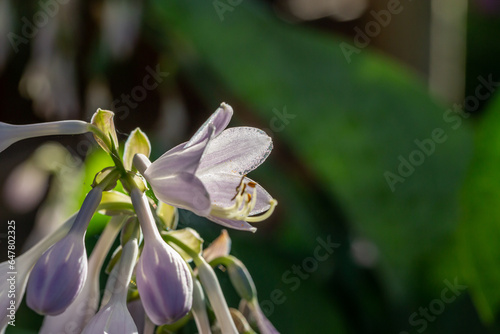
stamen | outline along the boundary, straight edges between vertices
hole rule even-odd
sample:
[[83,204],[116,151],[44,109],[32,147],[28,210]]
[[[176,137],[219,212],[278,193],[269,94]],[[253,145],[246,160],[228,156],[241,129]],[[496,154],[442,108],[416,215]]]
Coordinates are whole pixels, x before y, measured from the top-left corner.
[[[231,199],[231,201],[235,199],[238,195],[238,194],[243,193],[246,187],[246,183],[245,185],[244,183],[244,179],[246,176],[247,175],[243,175],[238,186],[236,188],[236,192],[235,196]],[[244,188],[243,187],[243,191],[240,191],[242,184],[244,184]]]
[[274,199],[272,199],[269,204],[270,204],[270,208],[264,214],[257,216],[247,217],[245,220],[245,221],[250,222],[259,222],[264,220],[270,217],[272,214],[277,204],[277,201]]
[[[229,207],[220,207],[216,205],[212,205],[212,209],[210,214],[216,217],[227,219],[231,219],[252,222],[259,222],[265,220],[272,214],[277,203],[276,199],[272,199],[269,203],[271,207],[264,213],[258,216],[249,217],[250,213],[254,210],[257,202],[257,188],[256,190],[257,183],[251,181],[247,183],[244,182],[246,176],[243,176],[239,184],[236,188],[237,193],[235,195],[231,200],[235,203]],[[253,190],[252,193],[246,191],[251,188]]]

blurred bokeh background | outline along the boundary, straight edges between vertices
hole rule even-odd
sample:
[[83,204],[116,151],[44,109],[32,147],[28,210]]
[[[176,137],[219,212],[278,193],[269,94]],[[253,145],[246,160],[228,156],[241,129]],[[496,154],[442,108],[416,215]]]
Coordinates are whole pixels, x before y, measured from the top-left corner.
[[[67,119],[88,120],[98,107],[115,111],[115,124],[122,138],[137,126],[146,132],[153,143],[153,159],[178,143],[186,140],[223,100],[236,110],[231,126],[247,125],[262,128],[274,139],[274,151],[262,167],[251,174],[280,202],[272,218],[260,224],[255,234],[229,230],[233,243],[232,253],[245,263],[256,281],[262,308],[281,333],[497,333],[500,327],[500,66],[500,3],[495,0],[266,0],[87,0],[0,0],[0,122],[22,124]],[[81,136],[28,139],[10,147],[0,155],[0,219],[16,221],[18,247],[30,245],[29,232],[45,233],[76,210],[90,187],[92,176],[110,162],[99,151],[90,136]],[[208,244],[221,232],[219,226],[182,211],[180,225],[195,227]],[[24,306],[18,313],[16,327],[10,327],[7,333],[35,333],[42,319]],[[224,274],[219,275],[231,305],[237,306],[236,296]],[[0,225],[0,255],[6,260],[6,225]],[[86,239],[91,246],[103,223],[95,222]]]

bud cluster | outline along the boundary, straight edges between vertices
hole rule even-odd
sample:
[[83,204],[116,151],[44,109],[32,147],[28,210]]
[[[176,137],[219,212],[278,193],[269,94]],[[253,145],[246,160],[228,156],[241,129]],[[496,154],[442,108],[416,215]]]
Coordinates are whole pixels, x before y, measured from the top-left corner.
[[[179,218],[178,209],[189,210],[225,227],[255,232],[251,223],[262,221],[271,215],[277,203],[261,185],[245,176],[266,159],[272,148],[271,138],[258,129],[246,127],[225,129],[234,111],[224,102],[189,141],[178,145],[153,162],[149,161],[151,146],[148,137],[138,128],[129,135],[122,154],[111,111],[98,109],[90,123],[79,121],[52,122],[28,125],[11,125],[0,122],[0,152],[21,139],[41,136],[92,132],[97,143],[112,159],[113,165],[99,171],[79,211],[69,219],[17,258],[16,289],[16,310],[26,291],[26,306],[45,317],[39,333],[140,333],[175,332],[193,320],[199,333],[221,332],[226,333],[278,333],[259,309],[256,289],[250,274],[241,261],[229,255],[231,242],[226,230],[205,249],[199,234],[191,228],[177,229]],[[239,310],[228,306],[213,268],[225,266],[231,282],[242,300]],[[90,223],[97,212],[110,218],[88,259],[85,236]],[[0,263],[0,305],[9,305],[8,288],[8,262]],[[4,332],[14,311],[4,307],[0,311],[0,332]],[[104,272],[108,273],[105,292],[100,294],[99,277]],[[112,254],[106,268],[104,263],[110,250]]]

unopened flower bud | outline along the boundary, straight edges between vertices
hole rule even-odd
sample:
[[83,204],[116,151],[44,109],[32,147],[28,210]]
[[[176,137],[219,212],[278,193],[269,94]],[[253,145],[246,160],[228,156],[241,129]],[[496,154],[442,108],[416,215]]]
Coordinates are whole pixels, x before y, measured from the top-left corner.
[[189,267],[179,254],[170,246],[163,241],[157,229],[147,198],[138,188],[134,187],[131,192],[131,198],[144,234],[144,247],[137,265],[136,275],[137,287],[146,312],[152,322],[158,325],[173,323],[187,314],[192,307],[193,291],[193,281]]
[[229,257],[233,260],[227,264],[227,271],[233,286],[241,298],[249,301],[256,297],[256,288],[252,278],[247,269],[242,262],[237,259],[233,257]]
[[128,287],[132,274],[133,268],[137,257],[138,247],[136,239],[131,239],[124,247],[118,270],[116,270],[117,278],[112,280],[112,295],[108,303],[89,321],[82,334],[94,334],[98,333],[117,334],[136,334],[138,331],[133,319],[127,308],[126,302]]
[[152,322],[158,325],[165,324],[170,324],[178,320],[187,314],[192,306],[192,301],[193,283],[190,271],[186,263],[178,253],[161,239],[152,238],[149,240],[145,240],[144,248],[138,263],[136,279],[137,279],[137,285],[145,310]]
[[51,315],[56,315],[61,313],[74,301],[84,285],[86,279],[88,266],[85,246],[84,241],[84,236],[89,222],[97,208],[102,198],[102,188],[96,187],[88,193],[71,229],[68,235],[50,247],[40,258],[35,265],[31,273],[27,288],[27,302],[28,306],[40,314]]
[[83,239],[81,235],[74,233],[70,233],[46,251],[38,261],[34,267],[31,273],[27,288],[27,302],[28,306],[40,314],[55,315],[62,313],[73,301],[77,296],[84,284],[87,273],[87,258]]
[[94,316],[87,325],[82,333],[83,334],[95,334],[99,333],[116,334],[137,334],[138,332],[137,328],[128,310],[126,305],[123,301],[116,299],[112,299],[109,303]]

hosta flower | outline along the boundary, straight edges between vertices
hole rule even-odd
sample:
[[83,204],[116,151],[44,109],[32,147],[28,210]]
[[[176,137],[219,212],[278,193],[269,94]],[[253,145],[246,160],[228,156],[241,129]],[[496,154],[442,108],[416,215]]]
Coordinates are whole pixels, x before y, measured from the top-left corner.
[[87,273],[87,261],[83,237],[74,233],[70,234],[54,245],[46,252],[44,253],[35,266],[32,271],[27,290],[27,303],[30,308],[41,314],[56,315],[62,313],[73,301],[83,286]]
[[90,131],[90,124],[82,121],[59,121],[55,122],[49,122],[36,124],[20,125],[14,125],[0,122],[0,152],[1,152],[14,143],[24,139],[42,136],[57,135],[82,134]]
[[140,154],[136,156],[135,164],[150,184],[156,196],[165,203],[194,212],[224,226],[242,230],[256,231],[248,222],[259,222],[270,216],[277,203],[262,186],[244,176],[261,164],[272,150],[272,139],[261,130],[250,127],[237,127],[224,130],[230,121],[233,112],[230,106],[223,103],[189,141],[173,148],[149,165]]
[[81,291],[76,298],[64,312],[55,316],[45,316],[42,326],[39,332],[41,334],[66,333],[81,333],[86,324],[95,314],[97,310],[100,296],[99,281],[99,275],[106,256],[112,245],[122,225],[124,218],[120,216],[115,216],[110,220],[93,250],[88,262],[88,267],[87,278]]
[[118,276],[113,285],[112,295],[108,303],[92,318],[84,329],[82,334],[115,334],[134,334],[139,332],[127,308],[126,302],[127,298],[128,285],[130,281],[138,252],[137,239],[132,239],[124,246],[117,273]]
[[89,222],[100,202],[102,195],[102,189],[97,187],[89,192],[82,206],[68,235],[50,247],[40,258],[35,265],[31,273],[27,288],[27,302],[28,306],[40,314],[55,315],[62,313],[75,299],[83,287],[87,274],[87,258],[84,240],[85,233]]
[[163,241],[156,227],[146,196],[135,187],[131,192],[132,201],[141,225],[144,236],[144,247],[137,265],[136,272],[137,287],[144,307],[149,318],[157,325],[173,323],[187,314],[191,308],[192,304],[193,280],[189,269],[186,263],[174,249]]
[[129,311],[136,326],[140,334],[144,332],[144,330],[146,319],[146,314],[140,298],[137,299],[132,301],[130,301],[127,305],[128,311]]
[[[53,244],[65,236],[75,220],[76,214],[69,219],[53,233],[40,241],[26,252],[16,258],[13,265],[7,261],[0,263],[0,333],[3,333],[9,321],[15,319],[15,313],[23,298],[30,271],[42,253],[46,250]],[[15,276],[15,293],[11,291],[12,276]],[[16,274],[14,275],[10,274],[13,270]]]

